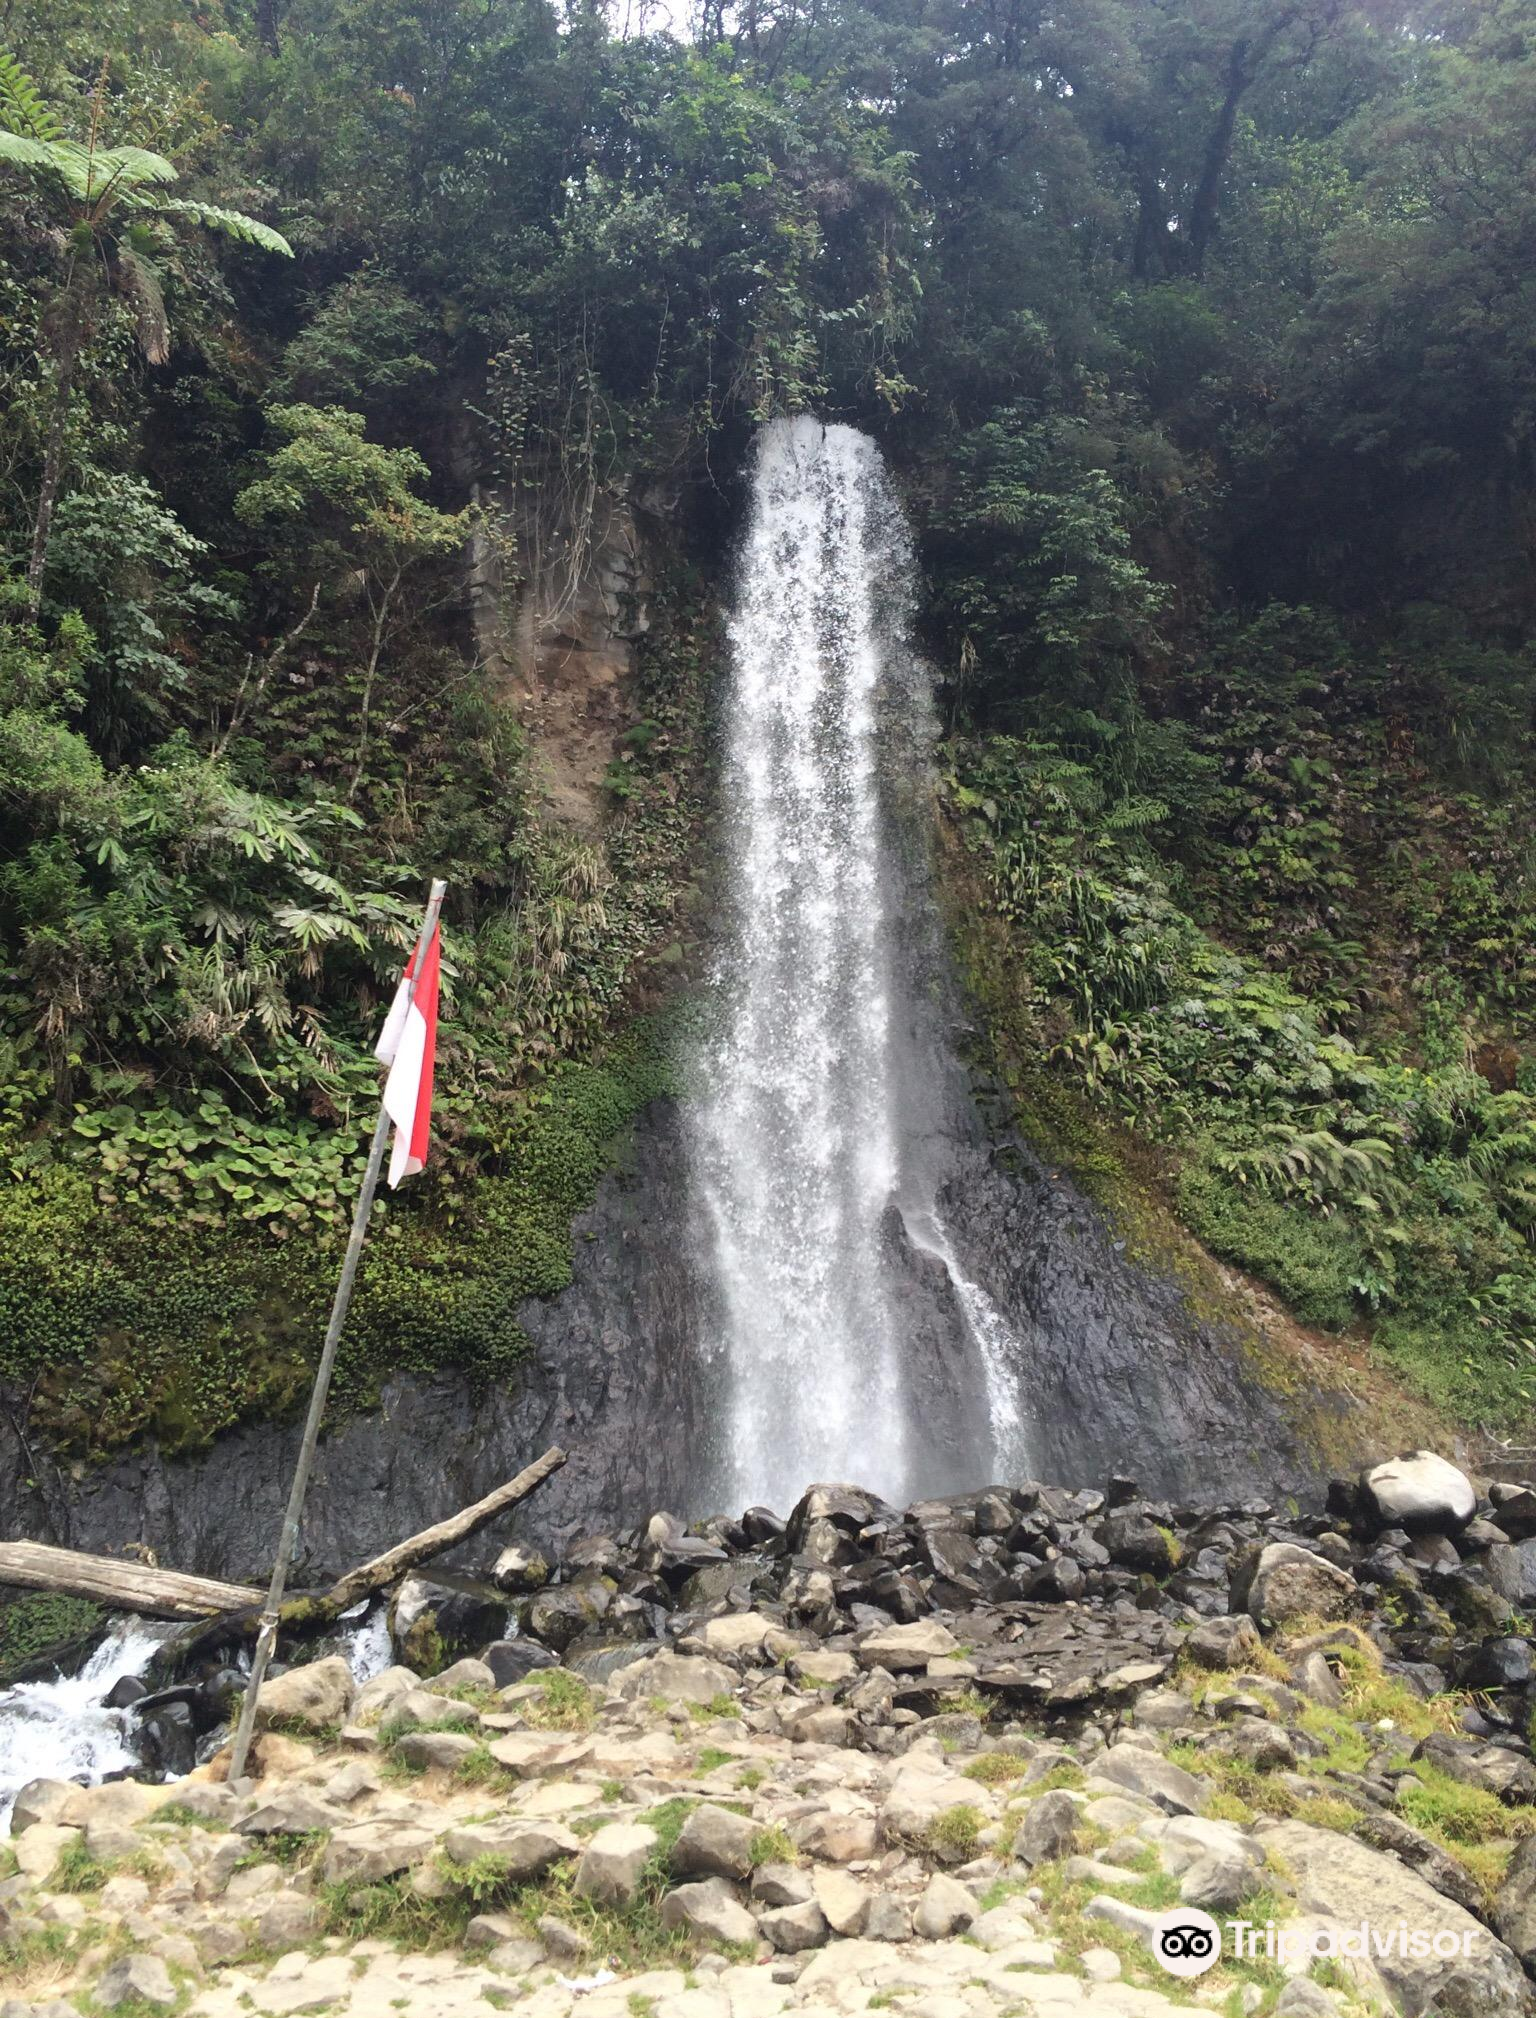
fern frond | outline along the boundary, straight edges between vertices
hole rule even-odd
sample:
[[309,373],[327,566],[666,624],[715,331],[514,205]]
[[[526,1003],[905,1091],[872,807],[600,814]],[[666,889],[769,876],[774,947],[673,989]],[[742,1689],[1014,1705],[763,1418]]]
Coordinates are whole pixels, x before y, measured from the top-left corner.
[[0,161],[21,167],[38,168],[60,172],[57,147],[27,135],[0,128]]
[[97,151],[90,159],[90,195],[93,200],[113,189],[127,190],[146,185],[164,185],[179,179],[177,170],[166,158],[149,150],[133,146]]
[[190,199],[155,199],[145,204],[159,213],[185,216],[208,228],[235,239],[284,256],[293,257],[291,245],[280,233],[265,224],[242,213]]
[[11,52],[0,48],[0,124],[14,137],[25,137],[46,146],[61,141],[64,133],[59,121],[43,100],[33,80]]

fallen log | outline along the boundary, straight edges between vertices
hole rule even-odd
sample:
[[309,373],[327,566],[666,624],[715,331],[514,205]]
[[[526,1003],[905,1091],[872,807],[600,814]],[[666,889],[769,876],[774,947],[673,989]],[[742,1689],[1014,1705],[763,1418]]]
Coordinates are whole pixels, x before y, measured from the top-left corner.
[[[566,1451],[553,1446],[510,1481],[458,1513],[414,1535],[378,1557],[348,1572],[317,1602],[329,1610],[339,1611],[394,1582],[419,1564],[448,1549],[501,1512],[527,1497],[568,1460]],[[294,1604],[314,1606],[317,1601],[299,1599]]]
[[156,1617],[199,1618],[260,1603],[263,1593],[254,1588],[153,1567],[126,1559],[97,1556],[28,1541],[0,1542],[0,1583],[36,1589],[69,1591],[96,1600],[113,1609]]
[[[26,1541],[0,1543],[0,1583],[49,1590],[64,1590],[95,1599],[114,1609],[161,1617],[197,1619],[260,1608],[265,1594],[259,1589],[148,1566],[136,1561],[91,1555]],[[296,1596],[282,1609],[282,1623],[293,1627],[322,1624],[456,1543],[499,1514],[528,1496],[568,1459],[564,1450],[554,1446],[515,1477],[479,1501],[348,1572],[326,1592]],[[255,1611],[249,1620],[231,1620],[231,1629],[247,1637],[254,1629]]]

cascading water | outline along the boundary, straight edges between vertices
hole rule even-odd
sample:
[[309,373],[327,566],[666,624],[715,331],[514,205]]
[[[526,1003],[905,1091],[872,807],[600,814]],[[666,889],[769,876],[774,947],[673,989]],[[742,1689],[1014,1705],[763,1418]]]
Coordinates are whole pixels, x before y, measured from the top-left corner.
[[103,1700],[118,1680],[141,1675],[172,1628],[153,1622],[125,1618],[113,1627],[74,1676],[17,1685],[0,1693],[0,1834],[8,1831],[11,1806],[19,1790],[34,1778],[73,1779],[89,1784],[134,1765],[137,1755],[131,1741],[133,1711],[108,1709]]
[[[910,1421],[890,1263],[893,1214],[908,1218],[899,1042],[903,985],[894,960],[895,929],[904,897],[882,783],[882,753],[922,742],[930,701],[904,634],[915,566],[905,525],[874,444],[853,429],[801,419],[770,424],[761,432],[730,640],[732,667],[723,776],[731,924],[715,978],[722,1009],[701,1061],[699,1098],[689,1106],[693,1174],[708,1235],[727,1399],[719,1491],[723,1503],[789,1505],[812,1479],[854,1479],[898,1501],[910,1488],[923,1427]],[[964,1279],[930,1204],[920,1246],[945,1264],[988,1391],[983,1412],[1016,1443],[1017,1405],[1008,1386],[1005,1326],[979,1290]],[[1003,1437],[976,1464],[985,1473]]]

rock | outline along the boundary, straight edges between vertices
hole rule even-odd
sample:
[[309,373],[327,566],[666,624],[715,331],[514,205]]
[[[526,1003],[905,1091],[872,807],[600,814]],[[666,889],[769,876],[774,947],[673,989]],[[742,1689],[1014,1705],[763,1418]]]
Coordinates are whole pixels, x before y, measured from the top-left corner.
[[275,1834],[300,1835],[327,1831],[346,1819],[336,1809],[318,1800],[305,1789],[289,1786],[278,1790],[236,1825],[239,1833],[254,1836]]
[[397,1739],[394,1748],[394,1756],[413,1768],[450,1772],[478,1750],[478,1741],[467,1733],[448,1731],[411,1731]]
[[690,1812],[670,1854],[673,1870],[684,1875],[714,1876],[740,1880],[748,1878],[752,1868],[752,1845],[758,1832],[750,1818],[705,1802]]
[[48,1880],[63,1852],[82,1841],[81,1830],[51,1822],[40,1822],[34,1824],[25,1834],[14,1839],[11,1847],[20,1875],[40,1885]]
[[617,1822],[601,1828],[588,1840],[577,1865],[574,1888],[580,1893],[605,1903],[625,1904],[635,1896],[645,1869],[660,1842],[655,1830],[640,1824]]
[[499,1589],[515,1594],[529,1594],[541,1588],[548,1580],[550,1567],[545,1557],[537,1551],[514,1543],[500,1553],[491,1569],[491,1580]]
[[1114,1563],[1157,1576],[1169,1575],[1180,1563],[1183,1553],[1181,1546],[1169,1528],[1156,1522],[1145,1512],[1128,1510],[1112,1513],[1094,1529],[1094,1535]]
[[449,1694],[457,1689],[472,1689],[490,1692],[498,1686],[493,1669],[483,1659],[467,1657],[457,1661],[433,1678],[435,1693]]
[[1474,1690],[1499,1690],[1525,1687],[1533,1678],[1532,1645],[1525,1639],[1508,1635],[1482,1639],[1456,1667],[1456,1679],[1462,1687]]
[[925,1755],[915,1753],[902,1761],[891,1779],[880,1817],[880,1831],[887,1845],[927,1848],[934,1824],[947,1812],[957,1808],[980,1809],[983,1805],[983,1791],[977,1784],[950,1773],[942,1764]]
[[1143,1691],[1136,1699],[1134,1721],[1138,1728],[1152,1730],[1174,1730],[1190,1724],[1195,1716],[1194,1708],[1189,1698],[1176,1689],[1155,1688]]
[[334,1831],[326,1849],[323,1871],[326,1884],[375,1882],[418,1865],[432,1850],[435,1838],[428,1828],[382,1822],[362,1822]]
[[1480,1889],[1463,1865],[1397,1815],[1369,1809],[1353,1827],[1352,1833],[1373,1847],[1393,1853],[1431,1885],[1471,1913],[1482,1917],[1483,1903]]
[[1453,1779],[1493,1794],[1508,1804],[1536,1802],[1536,1765],[1520,1753],[1499,1744],[1480,1744],[1475,1740],[1436,1732],[1419,1742],[1412,1755],[1415,1760],[1424,1759]]
[[319,1901],[296,1893],[285,1893],[277,1896],[263,1909],[257,1920],[257,1941],[265,1948],[277,1950],[302,1946],[324,1931],[324,1911]]
[[546,1587],[524,1603],[518,1610],[524,1632],[561,1655],[574,1641],[597,1626],[610,1605],[615,1590],[611,1582],[596,1576],[585,1576],[573,1583]]
[[1409,1530],[1458,1530],[1470,1522],[1476,1513],[1477,1495],[1471,1483],[1457,1467],[1432,1452],[1422,1450],[1372,1467],[1362,1474],[1361,1483],[1365,1504],[1380,1526]]
[[794,1864],[772,1863],[758,1866],[753,1872],[750,1888],[752,1898],[766,1907],[779,1907],[803,1904],[815,1896],[811,1875]]
[[535,1640],[521,1638],[491,1642],[484,1650],[485,1663],[492,1671],[495,1686],[500,1689],[521,1683],[531,1672],[558,1665],[558,1656]]
[[746,1612],[717,1617],[706,1622],[700,1635],[709,1652],[734,1656],[761,1655],[768,1635],[774,1628],[774,1622],[755,1612]]
[[687,1703],[709,1704],[718,1695],[730,1695],[738,1683],[738,1676],[714,1660],[663,1652],[622,1666],[612,1677],[610,1688],[622,1700],[643,1700],[655,1696]]
[[105,2009],[113,2009],[126,2002],[170,2008],[178,2002],[178,1993],[165,1962],[157,1956],[142,1951],[123,1956],[109,1966],[96,1983],[94,1994],[96,2003]]
[[660,1915],[663,1926],[669,1929],[683,1929],[701,1938],[736,1943],[752,1942],[757,1932],[757,1924],[725,1879],[714,1877],[701,1882],[684,1885],[666,1894],[661,1902]]
[[1252,1620],[1241,1614],[1207,1620],[1193,1630],[1185,1642],[1185,1652],[1200,1666],[1214,1670],[1240,1670],[1263,1654],[1263,1641]]
[[912,1915],[907,1903],[888,1892],[879,1892],[872,1897],[866,1911],[862,1932],[863,1938],[879,1942],[901,1942],[912,1938]]
[[828,1937],[828,1926],[818,1906],[812,1900],[801,1904],[768,1909],[758,1915],[757,1925],[760,1932],[776,1950],[786,1953],[798,1953],[821,1946]]
[[846,1864],[873,1857],[878,1848],[878,1825],[872,1815],[822,1810],[790,1823],[789,1832],[797,1847],[814,1857],[833,1864]]
[[1481,2012],[1518,2013],[1526,2007],[1526,1988],[1520,1965],[1507,1947],[1490,1937],[1478,1921],[1394,1858],[1344,1835],[1292,1821],[1259,1824],[1256,1832],[1266,1852],[1275,1852],[1294,1881],[1301,1910],[1357,1926],[1362,1920],[1383,1928],[1404,1920],[1408,1926],[1459,1938],[1457,1955],[1405,1956],[1395,1951],[1370,1958],[1405,2012],[1429,2011],[1454,1976],[1475,1987]]
[[587,1935],[554,1915],[546,1914],[535,1920],[536,1930],[549,1955],[557,1960],[579,1961],[591,1952],[592,1944]]
[[1495,1930],[1532,1974],[1536,1974],[1536,1836],[1527,1836],[1517,1844],[1503,1881],[1496,1896],[1491,1917]]
[[1146,1799],[1168,1813],[1176,1815],[1201,1814],[1210,1797],[1209,1785],[1147,1747],[1119,1742],[1109,1748],[1091,1763],[1093,1774]]
[[1247,1610],[1254,1621],[1281,1624],[1295,1618],[1313,1616],[1325,1619],[1344,1618],[1357,1588],[1353,1576],[1311,1551],[1290,1543],[1269,1543],[1260,1552],[1247,1590]]
[[292,1723],[312,1732],[339,1727],[348,1720],[357,1692],[350,1668],[341,1656],[331,1656],[287,1671],[262,1683],[257,1703],[256,1724],[258,1729],[270,1728],[275,1722]]
[[881,1667],[894,1674],[924,1669],[930,1660],[952,1654],[959,1644],[954,1635],[937,1619],[921,1619],[910,1623],[877,1628],[860,1640],[857,1649],[857,1660],[865,1668]]
[[1070,1793],[1058,1788],[1037,1796],[1032,1802],[1017,1833],[1013,1853],[1017,1860],[1030,1866],[1070,1854],[1076,1844],[1080,1823],[1079,1810]]
[[556,1823],[510,1817],[485,1823],[467,1824],[448,1830],[442,1839],[443,1854],[453,1863],[466,1866],[486,1857],[500,1865],[507,1882],[518,1883],[540,1876],[555,1863],[580,1852],[581,1842],[568,1828]]
[[1254,1886],[1254,1867],[1247,1858],[1236,1852],[1212,1852],[1198,1858],[1188,1865],[1180,1879],[1179,1896],[1182,1901],[1218,1916],[1236,1907]]
[[1489,1581],[1494,1591],[1518,1608],[1524,1609],[1536,1601],[1536,1540],[1527,1539],[1518,1543],[1505,1542],[1489,1547],[1485,1561]]
[[1213,1735],[1207,1742],[1209,1750],[1217,1755],[1237,1760],[1261,1772],[1296,1768],[1298,1756],[1294,1742],[1284,1728],[1265,1719],[1247,1717]]
[[1307,1977],[1295,1977],[1282,1991],[1272,2009],[1272,2018],[1339,2018],[1341,2007],[1329,1991]]
[[1314,1650],[1303,1657],[1293,1670],[1293,1677],[1298,1688],[1313,1701],[1327,1708],[1339,1708],[1344,1700],[1343,1690],[1323,1652]]
[[938,1940],[967,1930],[979,1915],[976,1901],[964,1884],[942,1872],[934,1872],[913,1915],[913,1930],[921,1939]]
[[1123,1970],[1119,1956],[1109,1949],[1098,1947],[1090,1947],[1082,1951],[1078,1959],[1085,1978],[1092,1983],[1106,1983],[1118,1980]]
[[[840,1936],[857,1936],[863,1932],[871,1896],[870,1888],[849,1873],[836,1867],[824,1867],[814,1871],[811,1882],[815,1899],[828,1925]],[[945,1879],[946,1884],[956,1881]]]
[[794,1654],[789,1661],[789,1672],[798,1680],[824,1686],[835,1685],[848,1680],[858,1673],[858,1664],[851,1654],[826,1649]]
[[33,1780],[24,1785],[16,1795],[11,1813],[10,1830],[13,1837],[38,1824],[57,1822],[64,1808],[79,1790],[73,1782],[55,1780],[44,1777]]
[[358,1689],[351,1706],[350,1715],[353,1722],[365,1722],[378,1715],[399,1698],[420,1687],[420,1678],[414,1670],[400,1665],[393,1665],[383,1670]]

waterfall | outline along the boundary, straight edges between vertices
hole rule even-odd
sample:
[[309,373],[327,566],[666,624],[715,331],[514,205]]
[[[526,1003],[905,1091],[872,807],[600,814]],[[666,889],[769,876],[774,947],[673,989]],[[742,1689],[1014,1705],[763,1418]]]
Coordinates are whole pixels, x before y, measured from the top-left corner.
[[[873,443],[853,429],[798,418],[761,430],[733,613],[723,775],[728,928],[714,978],[716,1008],[688,1115],[692,1172],[708,1244],[725,1412],[718,1486],[724,1503],[789,1505],[812,1479],[854,1479],[897,1501],[905,1497],[923,1427],[910,1421],[889,1253],[903,1173],[903,1100],[897,1061],[904,983],[892,951],[905,893],[883,790],[882,755],[922,742],[930,699],[905,635],[915,565],[904,521]],[[944,1262],[987,1387],[990,1417],[1007,1401],[1006,1326],[959,1268],[934,1214],[923,1247]],[[975,1454],[982,1472],[996,1453]]]

